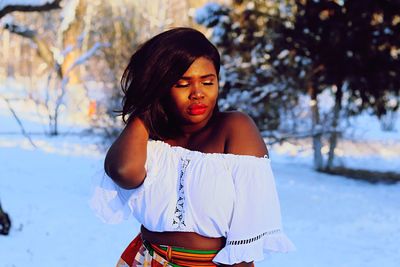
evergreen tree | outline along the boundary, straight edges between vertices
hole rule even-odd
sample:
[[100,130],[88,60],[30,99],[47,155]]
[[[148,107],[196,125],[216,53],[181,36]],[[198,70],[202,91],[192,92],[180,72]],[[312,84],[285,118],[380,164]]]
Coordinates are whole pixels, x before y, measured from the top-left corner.
[[[341,112],[350,115],[358,114],[366,109],[371,109],[378,117],[384,114],[389,110],[396,110],[399,106],[400,79],[397,78],[400,70],[400,63],[399,59],[400,51],[400,5],[397,1],[389,0],[380,1],[376,0],[359,1],[355,0],[324,0],[318,1],[296,0],[295,27],[286,29],[284,33],[287,42],[282,43],[282,47],[290,50],[292,55],[297,55],[303,58],[307,58],[311,65],[308,84],[310,95],[317,105],[317,96],[323,89],[332,88],[335,100],[335,105],[330,120],[331,126],[329,140],[330,148],[328,162],[324,168],[329,169],[333,167],[334,150],[336,146],[338,135],[337,129]],[[321,124],[318,120],[318,110],[315,110],[317,119],[314,123]],[[320,162],[316,167],[321,170],[323,166]]]
[[[400,10],[398,0],[292,0],[278,1],[236,0],[230,8],[210,3],[197,12],[196,21],[212,30],[212,38],[223,54],[222,93],[222,109],[246,109],[262,129],[275,129],[283,123],[279,121],[283,113],[296,105],[299,93],[306,93],[310,96],[311,118],[311,134],[313,138],[314,158],[314,165],[317,170],[331,169],[333,165],[334,152],[339,134],[338,126],[341,116],[355,115],[367,109],[380,116],[391,110],[397,110],[399,106],[400,79],[398,78],[400,69]],[[334,96],[335,104],[328,118],[320,118],[318,95],[325,90],[330,90]],[[330,146],[327,164],[324,164],[321,151],[323,135],[327,135]]]
[[289,63],[277,59],[285,57],[284,53],[277,53],[275,46],[276,40],[282,37],[280,33],[285,23],[290,23],[292,14],[287,0],[282,4],[275,1],[233,1],[233,6],[228,7],[214,3],[210,3],[197,10],[195,18],[197,23],[212,29],[212,41],[219,49],[222,55],[220,106],[221,110],[245,110],[256,122],[262,130],[276,130],[280,124],[280,117],[283,109],[290,109],[297,99],[296,86],[297,81],[288,79],[282,80],[277,73],[277,65]]

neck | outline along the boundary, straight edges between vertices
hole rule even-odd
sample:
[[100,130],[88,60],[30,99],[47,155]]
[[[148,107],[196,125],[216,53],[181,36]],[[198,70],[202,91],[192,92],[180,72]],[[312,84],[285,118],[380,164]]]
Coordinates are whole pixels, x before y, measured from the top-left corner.
[[207,130],[211,126],[214,121],[216,116],[214,115],[200,123],[196,124],[189,124],[179,125],[180,133],[175,139],[175,142],[183,145],[189,143],[192,138],[194,138]]
[[196,134],[201,132],[207,128],[209,128],[208,127],[210,120],[208,120],[198,124],[190,125],[191,124],[185,125],[181,125],[180,128],[182,136],[183,137],[189,137]]

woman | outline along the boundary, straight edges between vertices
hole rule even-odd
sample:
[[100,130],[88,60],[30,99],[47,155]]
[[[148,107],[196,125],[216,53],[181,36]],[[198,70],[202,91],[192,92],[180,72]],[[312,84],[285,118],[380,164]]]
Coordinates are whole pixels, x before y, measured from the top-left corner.
[[253,261],[263,260],[263,252],[274,251],[289,251],[293,246],[281,231],[279,204],[265,144],[251,118],[240,112],[220,112],[217,106],[220,59],[217,49],[198,31],[188,28],[177,28],[159,34],[142,45],[132,57],[122,77],[122,87],[125,94],[122,112],[123,118],[128,117],[126,127],[110,148],[105,159],[105,170],[107,174],[98,188],[92,203],[104,219],[115,223],[131,214],[142,224],[141,232],[123,253],[117,266],[253,266]]

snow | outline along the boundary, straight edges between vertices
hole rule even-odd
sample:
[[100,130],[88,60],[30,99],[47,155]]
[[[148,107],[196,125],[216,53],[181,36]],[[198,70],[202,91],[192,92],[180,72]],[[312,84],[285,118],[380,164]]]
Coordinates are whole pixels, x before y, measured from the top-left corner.
[[[2,166],[0,177],[0,199],[4,210],[10,214],[13,225],[9,236],[0,236],[0,267],[23,266],[97,266],[114,266],[121,252],[139,231],[139,225],[133,218],[119,225],[108,225],[101,222],[89,208],[93,176],[101,173],[104,154],[95,144],[100,141],[95,137],[74,135],[53,137],[31,135],[38,148],[34,149],[23,136],[12,134],[0,134],[0,159]],[[297,143],[286,143],[270,147],[270,153],[280,199],[285,232],[297,247],[297,252],[270,255],[262,262],[256,263],[256,267],[319,267],[324,266],[347,267],[396,267],[400,261],[400,185],[372,184],[319,173],[312,170],[310,141],[304,140]],[[343,152],[345,162],[356,167],[366,166],[372,168],[389,170],[395,166],[400,171],[400,140],[398,132],[382,132],[376,119],[365,114],[357,119],[351,135],[339,148]],[[19,128],[0,98],[0,132],[18,132]],[[28,131],[37,131],[45,127],[32,117],[29,110],[24,110],[24,105],[14,105]],[[19,90],[1,90],[11,99],[11,93]],[[72,125],[61,123],[61,129],[69,129]],[[398,120],[395,129],[400,129]]]
[[78,5],[80,0],[70,0],[66,2],[62,10],[61,14],[62,20],[59,30],[61,34],[65,32],[69,27],[70,25],[76,18],[75,19],[76,13],[76,9]]
[[90,178],[93,174],[93,166],[99,162],[99,157],[94,155],[85,155],[88,147],[83,140],[55,140],[35,139],[35,143],[39,146],[39,150],[31,150],[23,140],[1,139],[2,144],[0,158],[4,164],[2,178],[0,182],[1,200],[3,207],[10,214],[13,224],[13,229],[8,237],[0,236],[0,266],[112,266],[122,249],[138,229],[136,224],[128,222],[117,227],[103,224],[94,216],[87,204],[90,186]]
[[216,3],[211,2],[206,4],[201,8],[196,9],[194,17],[197,23],[206,25],[211,25],[216,23],[218,19],[214,15],[219,12],[222,8],[222,6]]
[[223,41],[222,39],[225,34],[225,28],[221,25],[228,25],[232,23],[228,15],[229,9],[223,5],[217,3],[209,2],[204,5],[203,7],[196,9],[194,17],[196,23],[203,25],[207,27],[213,27],[211,38],[212,42],[217,45]]

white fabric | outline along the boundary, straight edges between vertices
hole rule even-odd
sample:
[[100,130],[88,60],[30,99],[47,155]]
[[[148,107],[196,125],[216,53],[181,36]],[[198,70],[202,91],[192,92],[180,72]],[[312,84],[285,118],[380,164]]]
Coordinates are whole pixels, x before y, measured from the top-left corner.
[[104,221],[111,223],[117,223],[127,218],[131,214],[149,230],[158,232],[169,231],[195,232],[201,235],[209,237],[219,237],[223,236],[227,238],[226,246],[217,254],[213,261],[217,263],[232,264],[244,261],[256,261],[263,260],[264,254],[270,251],[285,252],[295,249],[292,243],[287,239],[282,230],[279,202],[269,159],[251,156],[215,153],[204,153],[170,145],[161,141],[148,141],[146,166],[147,175],[142,186],[132,190],[124,190],[114,183],[108,176],[104,174],[96,187],[91,202],[91,206]]

